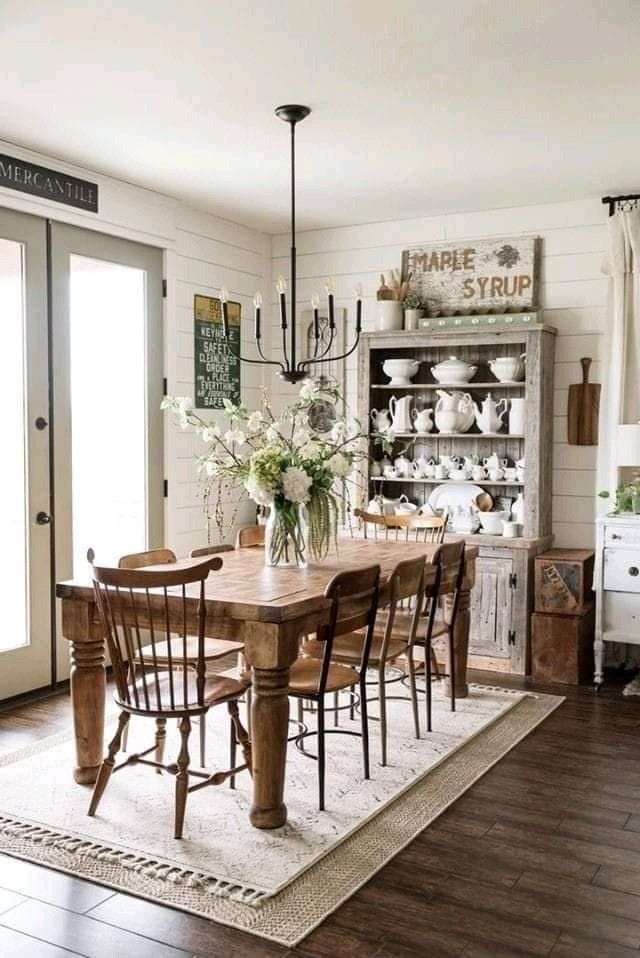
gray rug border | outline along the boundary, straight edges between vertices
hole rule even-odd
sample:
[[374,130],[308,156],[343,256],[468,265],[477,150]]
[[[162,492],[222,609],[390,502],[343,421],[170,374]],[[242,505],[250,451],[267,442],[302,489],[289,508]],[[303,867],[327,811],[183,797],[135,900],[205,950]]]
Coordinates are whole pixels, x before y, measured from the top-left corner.
[[[158,904],[169,906],[288,947],[294,947],[336,910],[485,774],[562,704],[564,697],[525,692],[519,702],[414,783],[283,889],[256,907],[213,895],[197,888],[188,888],[148,877],[111,863],[77,856],[54,846],[0,834],[0,851]],[[68,733],[60,733],[0,758],[1,766],[68,739]],[[429,810],[430,790],[435,779],[442,779],[447,794]],[[495,688],[502,692],[523,692],[515,689]],[[492,755],[482,755],[489,744],[489,750]],[[394,827],[403,833],[401,837],[394,832]]]

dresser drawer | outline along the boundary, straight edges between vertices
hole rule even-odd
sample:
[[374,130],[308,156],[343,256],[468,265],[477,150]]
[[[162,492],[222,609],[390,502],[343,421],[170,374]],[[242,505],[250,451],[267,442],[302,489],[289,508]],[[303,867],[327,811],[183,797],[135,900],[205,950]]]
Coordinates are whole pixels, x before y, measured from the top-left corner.
[[605,525],[605,545],[610,546],[620,546],[627,547],[637,545],[640,549],[640,522],[625,525]]
[[606,591],[611,591],[635,593],[640,593],[640,549],[609,549],[604,549],[604,577],[603,586]]
[[640,643],[640,594],[634,594],[614,592],[604,592],[603,599],[602,618],[604,631],[626,636],[624,640],[634,644]]

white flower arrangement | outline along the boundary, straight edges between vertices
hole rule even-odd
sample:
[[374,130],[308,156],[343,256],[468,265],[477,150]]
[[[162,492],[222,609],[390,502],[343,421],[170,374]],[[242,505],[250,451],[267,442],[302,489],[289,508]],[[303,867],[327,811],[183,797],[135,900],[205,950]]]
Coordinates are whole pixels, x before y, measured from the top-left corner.
[[321,435],[314,432],[309,421],[309,412],[317,401],[337,403],[342,399],[335,388],[319,388],[315,383],[305,382],[300,389],[298,400],[276,418],[265,395],[261,410],[249,412],[245,407],[223,400],[228,427],[205,421],[197,415],[189,397],[166,397],[162,404],[163,409],[173,411],[181,428],[192,428],[200,435],[207,447],[196,463],[200,477],[207,491],[214,480],[229,480],[241,485],[258,505],[270,507],[279,525],[271,540],[271,565],[294,554],[300,566],[306,563],[304,533],[305,518],[309,524],[308,548],[314,559],[322,560],[337,535],[339,513],[336,483],[345,481],[353,469],[355,460],[366,454],[366,439],[357,420],[350,422],[345,418],[337,418],[330,433]]

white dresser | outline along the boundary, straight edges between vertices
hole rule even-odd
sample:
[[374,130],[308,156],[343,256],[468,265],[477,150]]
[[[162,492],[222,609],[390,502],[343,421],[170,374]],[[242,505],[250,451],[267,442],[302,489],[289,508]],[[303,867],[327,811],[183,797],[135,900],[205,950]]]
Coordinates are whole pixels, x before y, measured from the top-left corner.
[[594,651],[595,667],[594,683],[599,686],[603,681],[604,642],[616,642],[640,645],[640,516],[622,515],[601,517],[597,523],[597,541],[595,574],[596,616]]

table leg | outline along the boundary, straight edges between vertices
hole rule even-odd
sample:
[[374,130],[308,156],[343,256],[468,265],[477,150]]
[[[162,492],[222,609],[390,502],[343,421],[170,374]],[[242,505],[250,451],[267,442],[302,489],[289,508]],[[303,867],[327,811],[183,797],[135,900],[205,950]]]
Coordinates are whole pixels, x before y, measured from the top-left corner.
[[281,624],[248,622],[245,628],[245,657],[252,670],[251,744],[252,750],[253,801],[250,812],[250,821],[254,827],[267,829],[280,827],[286,823],[287,811],[284,802],[285,771],[289,729],[288,725],[289,711],[288,689],[289,679],[289,667],[297,656],[300,628],[294,621]]
[[250,822],[257,828],[275,828],[285,824],[287,816],[286,806],[283,801],[288,732],[289,702],[287,693],[289,669],[254,669],[251,717],[252,737],[253,801],[250,813]]
[[[470,624],[470,590],[464,587],[460,590],[456,620],[454,626],[455,674],[456,675],[455,690],[456,698],[463,698],[468,696],[469,692],[468,685],[466,681]],[[444,613],[445,621],[448,621],[452,611],[453,595],[444,595]],[[450,679],[446,678],[444,693],[450,697],[451,693]],[[450,676],[451,672],[450,663],[447,663],[447,675]]]
[[77,765],[74,771],[74,780],[80,784],[94,784],[104,756],[104,729],[106,684],[104,639],[93,621],[94,607],[88,603],[66,600],[63,603],[63,635],[71,642],[71,665],[70,682]]

